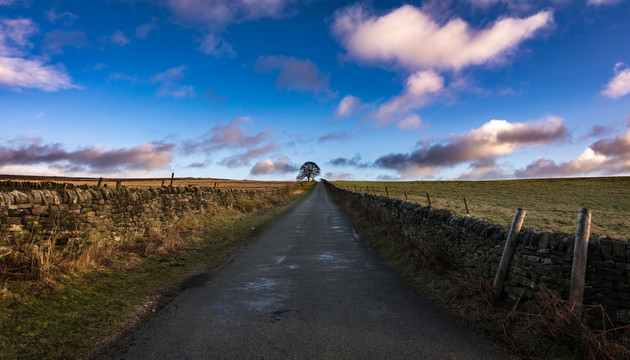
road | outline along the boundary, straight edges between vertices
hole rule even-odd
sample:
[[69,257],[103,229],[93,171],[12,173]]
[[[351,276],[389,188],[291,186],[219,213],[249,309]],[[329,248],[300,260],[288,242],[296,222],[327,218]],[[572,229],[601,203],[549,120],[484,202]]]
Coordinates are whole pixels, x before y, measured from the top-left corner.
[[103,359],[388,359],[500,359],[501,355],[484,341],[476,337],[419,295],[394,273],[372,248],[359,236],[349,220],[332,200],[323,184],[319,183],[314,190],[282,218],[234,255],[233,261],[210,274],[208,281],[184,291],[138,329],[118,343]]

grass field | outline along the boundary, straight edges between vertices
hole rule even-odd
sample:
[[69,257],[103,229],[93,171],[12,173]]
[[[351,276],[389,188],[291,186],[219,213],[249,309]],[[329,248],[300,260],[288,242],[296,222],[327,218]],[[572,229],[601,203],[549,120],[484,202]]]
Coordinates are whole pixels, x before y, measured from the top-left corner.
[[374,192],[378,195],[386,195],[386,186],[390,197],[405,199],[405,191],[409,201],[427,205],[427,193],[429,193],[432,207],[450,210],[461,215],[465,215],[464,196],[467,201],[471,216],[506,225],[511,223],[516,208],[521,207],[527,210],[523,228],[533,228],[537,230],[558,231],[575,234],[579,207],[591,208],[592,212],[592,221],[591,234],[628,240],[630,236],[630,177],[601,178],[576,178],[482,181],[419,181],[405,182],[339,181],[333,182],[336,186],[361,192]]
[[[281,187],[296,183],[296,181],[264,181],[242,180],[223,179],[213,178],[181,178],[175,177],[173,181],[173,186],[183,186],[212,187],[247,190],[264,189],[271,189]],[[46,181],[60,183],[68,183],[77,186],[87,185],[94,186],[98,185],[99,178],[62,177],[28,176],[0,175],[0,182],[9,180],[19,182],[41,182]],[[164,182],[164,185],[170,185],[170,177],[166,178],[103,178],[102,184],[112,188],[116,186],[116,182],[120,181],[122,186],[130,188],[139,188],[160,187]]]

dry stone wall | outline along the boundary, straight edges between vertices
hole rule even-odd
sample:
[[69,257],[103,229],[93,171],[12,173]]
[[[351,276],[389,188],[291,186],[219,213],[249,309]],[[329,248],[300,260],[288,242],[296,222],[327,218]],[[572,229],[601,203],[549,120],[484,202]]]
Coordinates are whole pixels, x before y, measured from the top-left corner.
[[[398,225],[403,234],[415,243],[434,242],[460,270],[476,272],[492,283],[505,245],[508,228],[472,217],[463,217],[444,210],[438,210],[397,199],[358,193],[338,188],[326,182],[329,190],[337,196],[374,211],[380,220]],[[506,281],[504,291],[506,296],[515,301],[522,295],[526,299],[531,298],[538,285],[543,285],[558,292],[566,299],[569,290],[575,235],[531,230],[521,230]],[[630,323],[630,247],[626,240],[592,237],[589,242],[584,304],[598,303],[605,306],[613,321],[626,324]]]
[[5,248],[28,241],[37,242],[54,238],[58,244],[63,244],[72,239],[89,242],[99,238],[106,238],[115,241],[127,236],[141,236],[151,231],[161,231],[175,223],[183,214],[210,211],[232,207],[236,201],[262,199],[265,195],[265,191],[254,191],[219,189],[207,187],[163,187],[159,188],[139,189],[122,188],[118,189],[81,189],[37,190],[0,192],[0,249]]

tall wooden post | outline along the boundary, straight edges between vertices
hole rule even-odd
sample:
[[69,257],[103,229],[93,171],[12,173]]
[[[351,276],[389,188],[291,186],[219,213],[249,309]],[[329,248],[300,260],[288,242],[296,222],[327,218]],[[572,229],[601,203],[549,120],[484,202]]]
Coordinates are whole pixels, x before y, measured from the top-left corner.
[[408,199],[407,193],[405,189],[404,193],[405,197],[405,201],[409,200]]
[[387,186],[385,186],[385,189],[387,197],[389,198],[389,194]]
[[101,187],[103,179],[103,177],[100,177],[98,181],[97,188],[97,189]]
[[164,187],[165,182],[164,178],[163,180],[162,178],[161,187]]
[[580,309],[583,301],[583,297],[585,282],[585,273],[587,261],[588,245],[590,235],[591,219],[591,210],[586,208],[580,208],[579,211],[574,249],[569,298],[569,304],[571,308],[575,310]]
[[502,293],[505,281],[513,255],[515,249],[517,244],[518,236],[520,232],[526,212],[523,208],[518,208],[515,213],[512,224],[511,224],[500,262],[497,271],[493,285],[494,294],[496,299],[500,298]]
[[431,202],[430,197],[428,191],[426,194],[428,203],[428,207],[431,207]]
[[469,214],[469,209],[468,207],[466,198],[464,197],[463,199],[464,201],[466,213],[469,215],[470,213]]
[[174,177],[174,173],[173,171],[170,182],[170,186],[173,186]]

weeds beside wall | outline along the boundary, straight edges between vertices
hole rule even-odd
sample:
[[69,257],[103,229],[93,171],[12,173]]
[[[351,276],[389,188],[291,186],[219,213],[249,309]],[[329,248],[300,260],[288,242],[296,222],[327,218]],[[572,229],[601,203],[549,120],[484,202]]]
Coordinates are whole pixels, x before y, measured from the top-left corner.
[[[476,273],[492,283],[502,254],[508,228],[475,218],[457,216],[448,211],[434,209],[388,197],[362,194],[338,188],[325,181],[329,190],[338,197],[374,211],[379,221],[394,224],[403,235],[413,243],[432,242],[461,270]],[[514,301],[531,298],[540,284],[556,292],[566,299],[569,291],[575,234],[522,230],[519,235],[517,247],[513,257],[504,288],[505,295]],[[589,244],[584,304],[603,304],[614,323],[630,324],[630,248],[625,240],[591,237]]]

